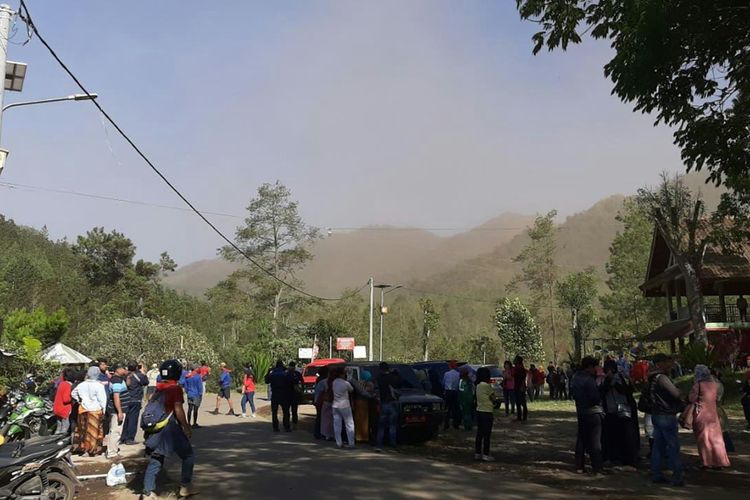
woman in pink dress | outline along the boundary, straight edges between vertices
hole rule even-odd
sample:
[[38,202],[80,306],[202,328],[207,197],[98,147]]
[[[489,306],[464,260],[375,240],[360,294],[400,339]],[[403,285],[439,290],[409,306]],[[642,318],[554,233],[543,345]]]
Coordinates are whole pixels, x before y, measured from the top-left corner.
[[704,365],[696,365],[695,370],[695,382],[689,394],[689,402],[696,404],[696,412],[693,423],[693,432],[696,437],[698,450],[702,466],[706,468],[721,468],[731,466],[726,450],[721,427],[719,413],[717,407],[717,394],[719,386],[710,373],[709,369]]

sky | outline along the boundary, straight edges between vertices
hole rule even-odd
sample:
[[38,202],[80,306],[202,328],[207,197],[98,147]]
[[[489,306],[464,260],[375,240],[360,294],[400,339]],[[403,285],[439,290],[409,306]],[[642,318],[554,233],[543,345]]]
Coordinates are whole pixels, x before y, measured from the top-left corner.
[[[204,2],[181,0],[103,2],[96,0],[27,1],[39,31],[108,111],[175,185],[201,210],[240,216],[260,184],[279,180],[290,188],[307,223],[326,228],[378,225],[469,228],[504,212],[539,213],[555,208],[564,216],[584,210],[601,198],[658,182],[658,172],[683,170],[668,128],[653,128],[653,117],[638,114],[611,94],[612,84],[602,74],[611,52],[606,43],[590,40],[565,52],[532,54],[531,36],[538,26],[519,20],[514,1],[388,0],[368,1],[240,1]],[[86,101],[10,109],[3,116],[1,146],[11,151],[0,181],[179,207],[179,200]],[[190,212],[0,186],[0,213],[22,224],[47,228],[51,237],[72,239],[95,226],[122,231],[136,243],[139,256],[153,260],[166,249],[180,265],[214,256],[222,241]],[[5,103],[74,94],[78,89],[34,37],[27,45],[25,26],[19,19],[7,53],[10,60],[29,63],[23,93],[6,93]],[[211,214],[217,226],[231,235],[241,219]]]

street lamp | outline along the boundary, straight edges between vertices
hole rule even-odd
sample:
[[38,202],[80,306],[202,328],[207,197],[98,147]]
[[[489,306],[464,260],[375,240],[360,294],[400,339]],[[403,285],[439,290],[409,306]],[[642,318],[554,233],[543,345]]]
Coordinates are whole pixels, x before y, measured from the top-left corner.
[[[379,356],[379,360],[382,361],[383,359],[383,345],[384,317],[388,310],[384,303],[384,295],[390,292],[402,287],[401,285],[396,286],[388,284],[381,284],[373,286],[381,290],[380,313],[380,335]],[[391,288],[391,290],[385,291],[387,288]]]

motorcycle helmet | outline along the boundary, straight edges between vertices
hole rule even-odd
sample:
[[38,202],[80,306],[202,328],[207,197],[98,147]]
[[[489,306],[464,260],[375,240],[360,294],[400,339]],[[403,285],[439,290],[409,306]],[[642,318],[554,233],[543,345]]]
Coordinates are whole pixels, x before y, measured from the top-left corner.
[[175,359],[171,359],[163,362],[160,367],[160,374],[163,380],[179,380],[181,376],[183,369],[182,365],[179,361]]

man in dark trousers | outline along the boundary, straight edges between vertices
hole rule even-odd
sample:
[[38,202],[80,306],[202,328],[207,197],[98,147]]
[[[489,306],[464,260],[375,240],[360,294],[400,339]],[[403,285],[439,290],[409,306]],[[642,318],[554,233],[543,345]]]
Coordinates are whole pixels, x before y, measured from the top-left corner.
[[271,390],[271,400],[272,424],[274,432],[279,432],[278,409],[281,405],[282,413],[283,427],[286,432],[291,432],[290,413],[290,409],[293,391],[292,380],[282,361],[278,360],[274,369],[269,372],[265,378],[265,383],[269,385]]
[[458,395],[458,391],[460,378],[460,374],[457,367],[457,362],[454,360],[449,360],[449,370],[444,374],[443,379],[444,398],[446,405],[445,429],[449,429],[451,422],[454,429],[458,429],[462,418],[459,410]]
[[380,405],[380,413],[378,419],[378,425],[376,441],[376,451],[382,451],[385,438],[385,430],[388,429],[388,433],[391,446],[396,447],[397,443],[398,417],[398,407],[396,402],[397,392],[401,387],[401,379],[399,373],[391,369],[387,362],[381,362],[379,366],[379,374],[377,378],[378,398]]
[[139,417],[142,405],[144,390],[149,382],[142,364],[138,364],[131,361],[128,365],[128,374],[126,380],[127,389],[129,392],[130,402],[125,415],[125,420],[121,440],[122,444],[131,445],[136,444],[135,438],[137,433]]
[[296,368],[296,363],[293,361],[289,363],[288,370],[288,374],[290,378],[292,386],[292,390],[290,402],[291,416],[292,424],[296,427],[298,423],[298,407],[300,403],[303,387],[303,379],[301,373]]
[[580,369],[573,377],[571,385],[571,392],[575,401],[578,427],[575,454],[575,460],[576,472],[583,473],[585,469],[585,452],[589,455],[592,465],[593,474],[602,474],[603,462],[601,441],[604,413],[599,390],[596,385],[596,368],[599,362],[592,357],[586,357],[582,359]]
[[652,421],[654,429],[654,441],[651,458],[651,467],[652,481],[656,483],[666,483],[667,479],[663,475],[662,463],[667,458],[672,472],[672,476],[669,482],[675,486],[684,486],[683,468],[680,456],[680,442],[678,436],[679,427],[676,415],[682,412],[686,406],[679,390],[673,383],[669,377],[673,367],[673,359],[665,354],[659,353],[654,356],[653,361],[655,372],[649,376],[649,384],[648,388],[652,407]]

